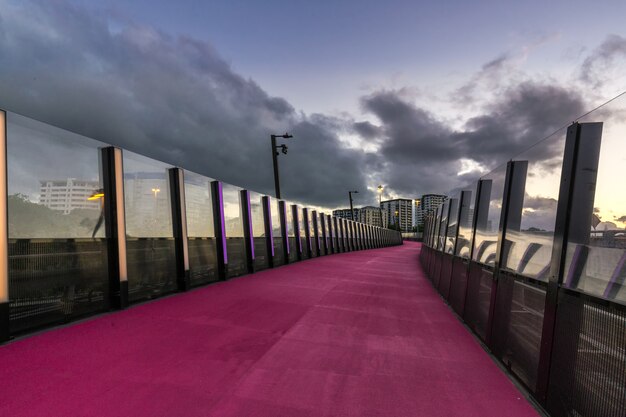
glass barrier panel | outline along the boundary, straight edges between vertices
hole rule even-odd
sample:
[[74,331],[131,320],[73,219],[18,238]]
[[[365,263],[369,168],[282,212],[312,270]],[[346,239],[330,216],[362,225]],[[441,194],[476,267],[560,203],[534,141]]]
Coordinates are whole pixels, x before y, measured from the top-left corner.
[[306,209],[304,208],[300,208],[299,213],[298,220],[299,224],[300,238],[302,253],[302,259],[309,258],[309,244],[307,244],[307,240],[306,235],[310,229],[309,224],[310,221],[308,219],[305,219],[305,215]]
[[243,219],[241,209],[241,201],[240,192],[242,188],[233,185],[222,183],[224,219],[228,260],[227,277],[235,277],[247,273],[247,265],[243,224]]
[[[285,202],[287,216],[289,248],[290,248],[289,255],[289,263],[296,262],[298,259],[299,247],[296,235],[296,229],[295,225],[296,223],[296,219],[294,219],[293,210],[294,205],[290,202]],[[297,207],[296,205],[296,210],[298,210]],[[300,222],[298,219],[298,224]]]
[[175,250],[171,216],[170,191],[167,170],[173,166],[125,150],[123,156],[124,180],[124,191],[126,218],[127,252],[129,302],[152,298],[177,290],[176,273]]
[[318,240],[316,237],[316,230],[318,219],[316,210],[308,209],[309,222],[309,241],[311,245],[311,256],[315,258],[318,254]]
[[440,223],[438,241],[437,248],[439,251],[443,251],[445,246],[445,242],[447,230],[448,218],[450,200],[448,198],[443,204],[440,219]]
[[502,268],[532,278],[547,281],[551,260],[557,205],[563,160],[565,140],[567,128],[563,128],[553,135],[530,149],[513,158],[514,161],[527,161],[528,165],[523,206],[520,224],[513,224],[509,221],[506,229],[502,263]]
[[483,187],[482,192],[487,193],[489,197],[489,207],[478,207],[479,212],[477,220],[475,242],[473,256],[474,261],[487,265],[493,266],[495,262],[499,225],[507,166],[505,163],[483,177]]
[[269,259],[267,251],[267,240],[265,230],[265,225],[262,199],[263,195],[249,190],[250,206],[250,210],[252,225],[254,248],[254,262],[255,270],[262,270],[269,267]]
[[318,212],[317,215],[317,219],[318,239],[317,243],[318,245],[320,254],[325,256],[325,250],[324,237],[326,232],[322,229],[325,229],[325,223],[324,214]]
[[331,215],[325,215],[325,216],[326,238],[328,251],[329,253],[333,253],[333,249],[335,246],[335,244],[333,240],[334,235],[333,220]]
[[475,206],[476,186],[475,185],[469,186],[464,188],[467,197],[463,204],[463,206],[459,208],[460,212],[459,222],[458,229],[459,227],[456,255],[467,259],[470,255],[471,247],[471,243],[473,236],[473,219]]
[[623,183],[626,176],[626,165],[624,157],[624,148],[626,141],[626,95],[625,95],[578,121],[582,123],[593,122],[603,122],[602,139],[593,208],[592,219],[572,219],[578,226],[589,230],[588,236],[583,231],[578,239],[570,239],[567,245],[566,266],[564,276],[564,286],[626,305],[626,195]]
[[189,267],[190,271],[190,284],[194,286],[218,280],[217,265],[217,255],[216,240],[214,228],[214,217],[211,192],[211,184],[213,179],[185,170],[184,179],[186,214],[187,224]]
[[437,250],[439,230],[441,225],[441,215],[443,207],[443,204],[440,204],[436,210],[435,210],[433,230],[434,230],[433,237],[433,250]]
[[457,226],[458,220],[458,215],[459,203],[461,195],[459,193],[459,196],[450,200],[449,220],[447,229],[445,247],[444,251],[447,253],[453,254],[456,241]]
[[13,113],[6,113],[8,178],[8,266],[9,282],[10,332],[15,333],[49,324],[63,322],[75,317],[106,310],[108,301],[107,250],[104,231],[102,180],[100,169],[100,148],[108,145]]
[[[271,220],[272,224],[272,232],[274,251],[274,256],[273,260],[274,266],[279,266],[285,264],[284,253],[284,245],[281,227],[280,216],[280,206],[279,202],[280,200],[270,197]],[[292,228],[288,223],[287,227]]]

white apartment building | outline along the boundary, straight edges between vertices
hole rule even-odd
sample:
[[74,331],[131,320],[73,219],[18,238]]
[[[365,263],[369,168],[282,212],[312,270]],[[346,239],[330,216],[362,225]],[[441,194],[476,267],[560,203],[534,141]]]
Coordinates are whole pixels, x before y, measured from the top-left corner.
[[408,232],[412,231],[413,224],[413,207],[414,201],[410,199],[394,199],[381,202],[381,209],[386,212],[387,224],[391,227],[399,226],[401,232]]
[[384,213],[379,207],[369,206],[365,206],[360,209],[360,222],[370,225],[378,227],[383,227],[383,217]]
[[415,225],[419,227],[423,226],[425,216],[429,213],[433,212],[439,205],[443,203],[447,196],[443,195],[435,194],[425,194],[419,200],[419,204],[416,210],[415,221]]
[[65,214],[69,214],[73,209],[85,209],[100,210],[100,200],[88,200],[94,193],[102,188],[99,181],[85,180],[80,180],[73,178],[68,178],[63,180],[40,180],[40,190],[39,203],[53,210],[61,211]]
[[[345,208],[347,209],[341,209],[333,210],[332,214],[334,217],[343,218],[350,220],[352,220],[353,219],[349,208]],[[357,208],[354,208],[354,219],[355,221],[359,221],[361,217],[361,209]]]

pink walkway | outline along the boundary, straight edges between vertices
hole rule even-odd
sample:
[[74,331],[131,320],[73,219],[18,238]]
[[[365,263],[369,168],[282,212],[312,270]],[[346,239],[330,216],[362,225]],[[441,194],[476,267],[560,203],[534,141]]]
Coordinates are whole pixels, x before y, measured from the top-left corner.
[[403,246],[324,257],[222,283],[37,335],[0,347],[0,416],[345,416],[457,416],[498,417],[537,416],[534,410],[447,308],[425,278],[418,260],[419,245],[408,243]]

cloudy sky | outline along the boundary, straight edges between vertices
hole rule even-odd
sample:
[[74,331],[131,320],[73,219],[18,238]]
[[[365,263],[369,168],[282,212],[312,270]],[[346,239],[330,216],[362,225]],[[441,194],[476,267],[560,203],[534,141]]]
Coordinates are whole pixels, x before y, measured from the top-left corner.
[[268,135],[290,131],[289,155],[279,157],[283,197],[317,206],[336,207],[346,204],[348,190],[359,190],[357,205],[376,203],[376,185],[384,184],[386,195],[413,198],[425,193],[444,193],[467,184],[590,109],[626,89],[626,28],[626,1],[523,1],[446,2],[339,0],[301,1],[97,0],[0,0],[0,106],[224,181],[266,193],[274,191]]

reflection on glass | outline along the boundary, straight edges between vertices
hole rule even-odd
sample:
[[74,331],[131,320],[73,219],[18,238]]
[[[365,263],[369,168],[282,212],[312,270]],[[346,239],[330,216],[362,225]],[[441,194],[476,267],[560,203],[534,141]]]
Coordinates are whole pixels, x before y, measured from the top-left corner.
[[310,237],[309,241],[311,245],[311,250],[312,256],[318,256],[318,246],[317,229],[319,220],[317,212],[314,210],[308,209],[309,223],[309,237]]
[[[281,227],[280,216],[280,207],[279,200],[270,197],[271,222],[272,224],[272,233],[274,249],[274,266],[282,265],[285,263],[284,256],[284,245]],[[289,227],[288,223],[286,227]]]
[[437,249],[441,251],[444,250],[448,219],[449,209],[449,204],[450,204],[449,200],[445,200],[443,204],[440,219],[439,233],[438,240]]
[[503,252],[502,267],[526,276],[547,281],[551,257],[555,223],[566,132],[565,128],[513,159],[517,161],[527,161],[528,163],[524,200],[520,224],[507,224],[505,246],[508,249]]
[[484,264],[493,266],[495,262],[499,225],[506,172],[506,164],[504,164],[494,170],[482,178],[483,182],[481,192],[488,196],[489,205],[486,207],[479,207],[477,217],[475,244],[473,255],[473,260]]
[[6,118],[8,205],[8,254],[10,329],[12,333],[54,322],[61,322],[69,318],[103,310],[106,306],[105,296],[108,285],[106,244],[104,238],[103,195],[100,171],[100,149],[105,144],[8,112]]
[[294,218],[294,209],[297,213],[297,206],[296,206],[289,202],[285,202],[285,209],[287,216],[287,220],[289,248],[289,262],[294,262],[298,260],[298,254],[300,251],[299,241],[296,237],[296,223],[300,222]]
[[167,169],[172,166],[126,151],[123,156],[124,178],[124,193],[126,217],[127,251],[129,296],[131,301],[150,298],[176,290],[175,251],[171,216],[169,183]]
[[449,205],[450,205],[449,212],[449,220],[446,235],[445,249],[443,250],[447,253],[453,253],[456,240],[457,227],[459,203],[460,195],[458,197],[450,200]]
[[263,207],[262,194],[251,191],[249,192],[250,206],[250,211],[252,226],[252,230],[254,246],[254,260],[255,270],[261,270],[269,267],[269,261],[267,251],[267,245]]
[[103,195],[100,174],[100,158],[99,149],[106,144],[47,125],[12,113],[7,113],[8,208],[9,238],[83,238],[104,237],[104,225],[101,219]]
[[228,276],[232,277],[241,275],[247,273],[247,266],[243,224],[243,219],[241,211],[241,197],[240,192],[242,189],[233,185],[223,183],[222,191],[223,193],[223,200],[224,222],[226,238],[228,261]]
[[197,285],[217,280],[217,253],[214,226],[214,220],[213,203],[211,193],[211,185],[212,179],[192,172],[186,171],[184,175],[185,199],[188,240],[188,250],[191,285]]
[[579,122],[604,122],[602,130],[602,139],[593,208],[592,219],[572,219],[579,227],[583,225],[589,229],[589,235],[572,238],[568,241],[564,282],[565,286],[621,303],[626,305],[626,195],[623,191],[624,187],[623,182],[626,177],[626,152],[624,152],[626,140],[626,96],[622,96],[608,105],[593,112]]
[[456,255],[465,258],[469,258],[473,231],[473,222],[475,199],[475,193],[476,187],[473,185],[464,188],[465,197],[462,206],[459,208],[460,212],[458,229],[459,229]]
[[173,237],[170,202],[170,193],[167,169],[172,166],[142,156],[131,152],[125,151],[124,156],[124,193],[126,213],[126,231],[128,236],[136,238],[143,237]]
[[187,232],[189,237],[206,237],[215,238],[212,200],[211,196],[210,185],[213,179],[189,171],[185,171],[184,177],[185,179],[185,195],[187,226]]

